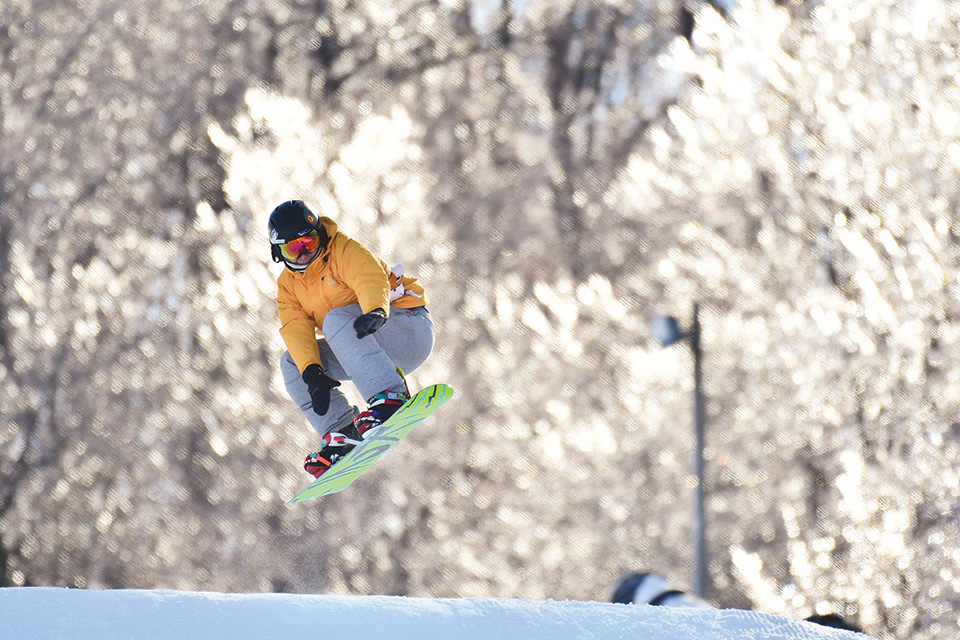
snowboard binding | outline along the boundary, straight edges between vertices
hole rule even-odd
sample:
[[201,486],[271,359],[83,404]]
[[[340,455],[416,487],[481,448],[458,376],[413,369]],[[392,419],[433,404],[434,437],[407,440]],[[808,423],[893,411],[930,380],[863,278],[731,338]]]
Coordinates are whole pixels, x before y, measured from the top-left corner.
[[304,469],[316,478],[320,477],[336,463],[343,458],[361,442],[361,437],[356,428],[353,424],[349,424],[346,428],[339,432],[330,432],[323,436],[324,444],[320,452],[311,453],[307,455],[304,464]]

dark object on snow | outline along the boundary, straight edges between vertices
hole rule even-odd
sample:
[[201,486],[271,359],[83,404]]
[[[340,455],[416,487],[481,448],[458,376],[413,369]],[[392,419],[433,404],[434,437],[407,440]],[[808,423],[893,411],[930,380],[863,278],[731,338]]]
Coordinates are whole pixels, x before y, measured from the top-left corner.
[[[610,602],[621,604],[642,604],[675,607],[710,607],[708,603],[675,588],[661,575],[643,572],[631,572],[622,577],[615,588]],[[835,614],[813,615],[805,620],[826,627],[863,633],[862,629]]]
[[822,615],[816,614],[808,617],[806,621],[815,623],[824,626],[844,630],[848,630],[863,633],[862,629],[856,625],[848,622],[836,614],[832,614]]
[[612,603],[627,604],[645,604],[658,606],[681,607],[706,607],[710,605],[695,597],[675,588],[662,576],[656,574],[641,572],[631,572],[622,578],[615,589],[611,599]]

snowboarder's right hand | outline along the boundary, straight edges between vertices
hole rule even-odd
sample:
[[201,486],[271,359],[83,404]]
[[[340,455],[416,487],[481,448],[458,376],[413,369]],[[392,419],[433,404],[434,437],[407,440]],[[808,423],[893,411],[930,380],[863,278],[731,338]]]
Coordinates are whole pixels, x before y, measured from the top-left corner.
[[325,415],[329,409],[332,389],[340,386],[340,382],[326,375],[318,364],[309,364],[302,373],[302,378],[307,385],[314,411],[319,415]]

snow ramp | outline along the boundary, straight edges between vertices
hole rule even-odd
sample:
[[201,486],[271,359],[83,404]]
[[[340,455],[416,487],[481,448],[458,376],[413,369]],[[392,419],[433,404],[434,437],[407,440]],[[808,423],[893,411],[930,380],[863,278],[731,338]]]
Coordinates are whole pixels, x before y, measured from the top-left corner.
[[590,640],[594,639],[673,640],[857,640],[868,636],[765,614],[729,609],[679,608],[568,601],[539,601],[485,598],[469,599],[431,599],[407,597],[274,594],[227,594],[180,591],[118,590],[88,590],[38,587],[0,588],[0,637],[4,640],[60,639],[79,640],[142,639],[254,639],[409,640],[440,639],[473,640]]

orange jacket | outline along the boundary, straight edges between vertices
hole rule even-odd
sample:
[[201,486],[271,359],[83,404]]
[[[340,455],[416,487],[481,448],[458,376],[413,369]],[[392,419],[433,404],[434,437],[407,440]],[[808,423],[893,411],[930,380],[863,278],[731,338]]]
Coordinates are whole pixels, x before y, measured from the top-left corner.
[[[407,276],[398,277],[391,273],[386,263],[375,256],[365,247],[337,230],[337,225],[330,218],[322,217],[321,222],[331,240],[304,272],[296,272],[286,268],[278,278],[278,307],[281,324],[280,333],[294,361],[302,373],[309,364],[322,364],[316,339],[326,314],[331,310],[359,302],[364,314],[379,307],[389,316],[389,307],[410,308],[427,305],[423,288],[415,278]],[[402,284],[403,295],[391,302],[391,290],[398,289],[398,284]]]

